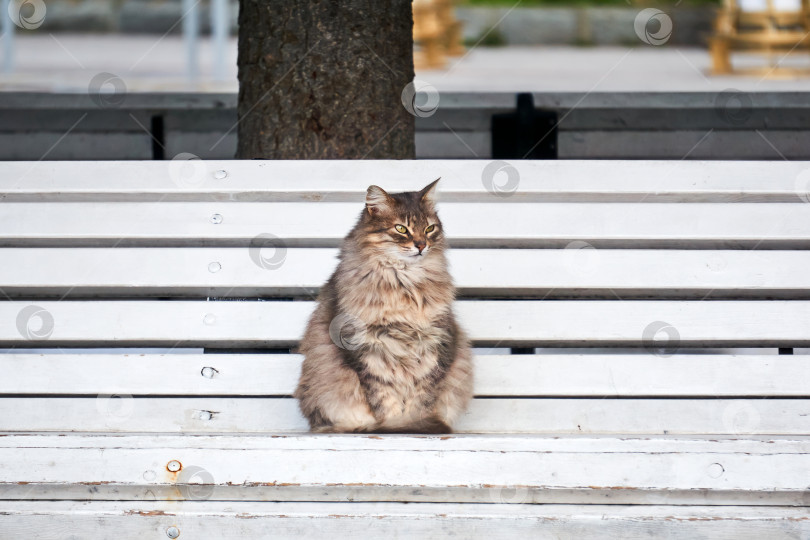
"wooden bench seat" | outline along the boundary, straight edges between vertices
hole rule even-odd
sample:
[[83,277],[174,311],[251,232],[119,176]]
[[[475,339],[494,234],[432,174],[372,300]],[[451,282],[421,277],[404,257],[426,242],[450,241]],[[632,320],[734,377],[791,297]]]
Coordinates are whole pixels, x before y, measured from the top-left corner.
[[[525,535],[589,538],[803,538],[810,535],[810,226],[809,162],[513,162],[516,190],[488,177],[489,161],[343,162],[195,162],[192,176],[178,176],[178,162],[68,162],[0,164],[0,474],[0,538],[113,535],[149,538],[236,538],[248,534],[283,537],[376,535],[483,538]],[[294,351],[318,290],[335,265],[336,247],[360,211],[366,185],[377,183],[392,191],[412,189],[438,176],[441,216],[451,244],[450,265],[459,290],[456,312],[475,345],[475,399],[452,435],[310,435],[292,396],[303,358]]]

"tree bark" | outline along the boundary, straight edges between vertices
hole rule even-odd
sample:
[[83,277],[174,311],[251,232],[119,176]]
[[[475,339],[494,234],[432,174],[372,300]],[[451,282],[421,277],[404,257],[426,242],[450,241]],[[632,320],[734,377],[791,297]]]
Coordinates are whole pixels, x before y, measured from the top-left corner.
[[414,118],[402,104],[402,91],[414,79],[411,0],[240,0],[238,74],[240,84],[238,110],[238,157],[242,159],[410,159],[414,159]]

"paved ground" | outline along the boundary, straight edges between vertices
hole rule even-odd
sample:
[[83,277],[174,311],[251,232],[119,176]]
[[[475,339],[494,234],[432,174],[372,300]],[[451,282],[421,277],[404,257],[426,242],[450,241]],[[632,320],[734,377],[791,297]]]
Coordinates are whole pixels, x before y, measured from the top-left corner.
[[[693,48],[654,47],[645,45],[634,47],[606,47],[584,48],[557,46],[489,48],[478,47],[462,58],[452,58],[445,69],[417,72],[417,77],[445,91],[702,91],[732,88],[749,91],[783,91],[810,90],[810,78],[777,80],[754,77],[714,77],[707,75],[709,59],[706,50]],[[205,41],[201,47],[200,78],[196,83],[186,78],[185,51],[181,37],[48,34],[31,35],[18,34],[15,72],[0,74],[0,90],[86,91],[89,81],[100,72],[110,72],[124,80],[129,91],[236,91],[236,41],[230,40],[227,52],[227,80],[213,81],[211,64],[212,51]],[[810,66],[810,55],[790,57],[786,62],[800,62]],[[757,57],[742,57],[742,64],[752,65]],[[376,61],[370,52],[368,61]]]

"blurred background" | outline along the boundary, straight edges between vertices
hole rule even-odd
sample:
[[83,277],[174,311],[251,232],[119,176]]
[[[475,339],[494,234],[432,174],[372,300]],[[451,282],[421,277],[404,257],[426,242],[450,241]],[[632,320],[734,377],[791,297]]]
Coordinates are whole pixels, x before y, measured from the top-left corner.
[[[416,0],[414,4],[417,73],[442,91],[692,91],[722,89],[732,86],[747,90],[804,90],[810,87],[810,56],[804,46],[793,49],[760,47],[734,53],[736,66],[751,72],[741,75],[713,74],[709,47],[723,5],[717,0],[641,1],[619,0],[462,0],[457,2]],[[1,0],[11,16],[3,18],[3,67],[0,90],[87,91],[88,78],[103,70],[125,79],[128,91],[236,92],[236,73],[238,1],[229,0]],[[731,7],[761,14],[769,9],[784,13],[803,12],[805,0],[747,0]],[[443,38],[451,41],[446,48],[432,46]],[[803,21],[797,19],[794,30],[804,30]]]
[[[557,127],[542,158],[796,159],[809,157],[808,118],[803,91],[810,89],[810,28],[807,0],[650,0],[417,0],[413,3],[417,102],[417,157],[451,158],[498,157],[492,147],[491,117],[516,108],[519,92],[532,95],[531,107],[547,110]],[[229,132],[236,115],[238,2],[227,0],[2,0],[0,97],[0,159],[169,159],[183,151],[205,158],[233,158],[236,134]],[[91,102],[71,98],[72,94],[90,96],[107,111],[103,134],[84,119],[45,157],[33,151],[59,139]],[[22,126],[35,138],[23,142],[18,136]],[[85,148],[98,145],[92,156]]]

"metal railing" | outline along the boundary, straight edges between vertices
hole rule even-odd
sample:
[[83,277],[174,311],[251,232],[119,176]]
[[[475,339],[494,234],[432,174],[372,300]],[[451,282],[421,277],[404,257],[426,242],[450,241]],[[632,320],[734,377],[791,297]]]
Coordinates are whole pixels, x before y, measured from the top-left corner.
[[[212,58],[212,71],[214,80],[226,80],[226,51],[230,22],[228,7],[228,0],[210,0],[211,36],[213,53]],[[200,0],[182,0],[182,28],[186,57],[186,73],[189,81],[197,81],[200,77],[200,16],[199,12]],[[2,73],[10,73],[14,71],[16,58],[15,49],[15,38],[16,26],[10,11],[12,0],[0,0],[0,19],[2,19]]]

